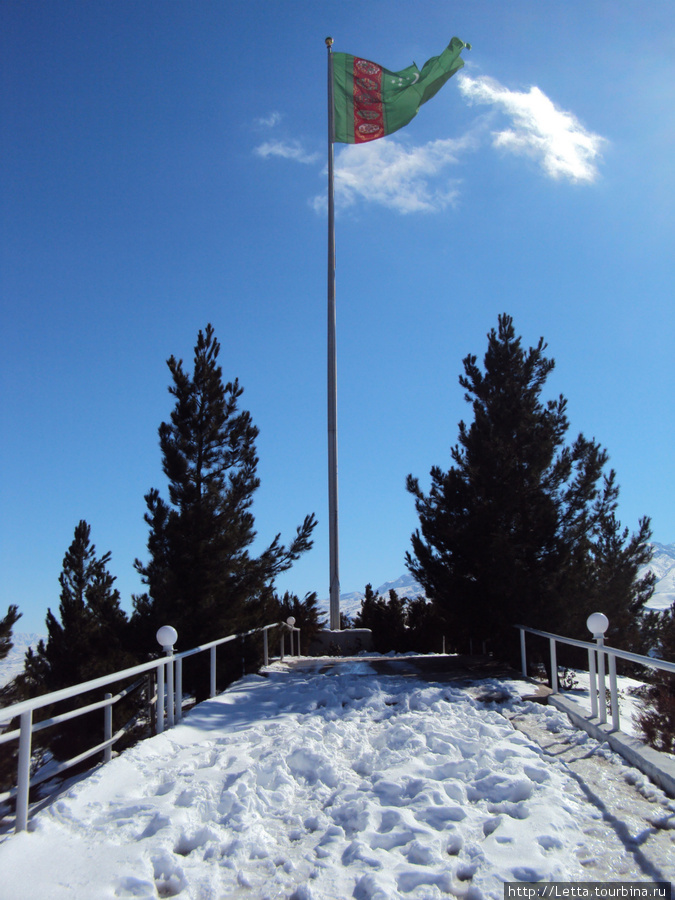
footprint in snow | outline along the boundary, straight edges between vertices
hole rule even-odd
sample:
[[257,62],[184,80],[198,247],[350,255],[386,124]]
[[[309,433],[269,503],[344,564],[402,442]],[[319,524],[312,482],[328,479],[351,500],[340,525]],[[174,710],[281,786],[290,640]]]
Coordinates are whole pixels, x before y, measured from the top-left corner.
[[155,796],[163,796],[171,792],[175,787],[176,781],[171,780],[160,783],[157,787],[155,791]]
[[207,844],[218,840],[218,836],[209,827],[204,827],[191,834],[182,833],[174,847],[174,853],[183,856],[188,856],[196,850],[202,848]]

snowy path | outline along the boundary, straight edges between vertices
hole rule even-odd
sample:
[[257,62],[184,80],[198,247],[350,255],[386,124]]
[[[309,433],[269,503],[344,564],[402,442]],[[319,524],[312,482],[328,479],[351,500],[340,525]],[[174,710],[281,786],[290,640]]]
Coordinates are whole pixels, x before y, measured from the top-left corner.
[[[504,880],[617,880],[622,878],[675,880],[675,803],[587,736],[574,731],[558,711],[518,700],[516,683],[494,682],[492,687],[512,698],[500,703],[481,702],[484,690],[427,684],[416,679],[362,675],[368,664],[330,676],[274,671],[268,677],[248,676],[219,697],[197,706],[183,724],[124,753],[75,787],[34,819],[31,832],[7,838],[0,846],[0,900],[182,897],[209,900],[277,898],[311,900],[460,897],[501,899]],[[581,768],[583,763],[602,766],[601,782],[615,784],[616,804],[611,807],[593,797],[592,777]],[[647,819],[636,813],[635,795],[644,800]],[[537,743],[513,726],[507,715],[536,737]]]
[[641,773],[626,764],[619,756],[581,732],[566,728],[559,733],[549,730],[541,716],[524,710],[511,717],[513,724],[536,742],[553,764],[562,765],[577,784],[572,788],[580,798],[584,798],[598,810],[602,820],[590,823],[586,831],[586,843],[578,857],[588,873],[588,880],[595,880],[674,881],[675,868],[675,802],[666,800],[662,792]]

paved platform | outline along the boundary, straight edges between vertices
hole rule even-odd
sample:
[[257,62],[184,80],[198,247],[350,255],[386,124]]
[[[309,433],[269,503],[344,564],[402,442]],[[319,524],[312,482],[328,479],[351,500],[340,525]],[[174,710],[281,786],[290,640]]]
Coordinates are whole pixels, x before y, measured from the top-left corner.
[[[550,688],[531,679],[523,677],[521,673],[490,656],[476,655],[446,655],[442,654],[410,655],[401,656],[363,655],[347,657],[284,658],[284,663],[294,669],[329,675],[342,672],[352,674],[391,676],[417,678],[433,683],[453,683],[459,686],[468,685],[491,679],[511,679],[522,684],[521,698],[545,703],[551,692]],[[484,700],[491,699],[485,693]]]

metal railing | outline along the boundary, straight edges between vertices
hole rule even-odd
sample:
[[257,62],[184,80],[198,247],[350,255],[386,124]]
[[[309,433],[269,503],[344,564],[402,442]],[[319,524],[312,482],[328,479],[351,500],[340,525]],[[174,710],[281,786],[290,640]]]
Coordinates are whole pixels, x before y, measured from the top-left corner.
[[675,663],[611,647],[604,644],[604,633],[609,625],[605,614],[595,613],[589,616],[587,624],[593,635],[595,643],[587,642],[562,636],[520,625],[513,626],[520,630],[521,670],[523,675],[527,677],[526,632],[548,639],[550,649],[551,689],[553,694],[559,694],[556,643],[587,649],[589,673],[591,714],[591,718],[597,718],[600,724],[607,724],[606,670],[609,672],[609,696],[613,731],[620,731],[620,718],[616,666],[616,659],[619,658],[643,666],[675,673]]
[[[165,652],[164,657],[66,688],[0,708],[0,728],[18,718],[20,727],[11,731],[0,732],[0,745],[18,739],[19,746],[16,787],[0,795],[0,804],[15,798],[15,832],[25,830],[28,822],[30,789],[97,754],[103,752],[103,762],[108,762],[112,757],[113,746],[128,730],[135,717],[116,733],[112,734],[113,706],[142,686],[147,679],[142,678],[115,694],[106,693],[104,699],[45,719],[38,722],[33,721],[34,712],[48,706],[53,706],[92,691],[140,676],[155,675],[156,691],[148,700],[149,706],[154,707],[155,733],[159,734],[183,719],[183,689],[182,666],[183,660],[206,651],[210,652],[210,697],[216,696],[217,648],[230,642],[263,632],[263,665],[268,666],[270,658],[268,633],[270,629],[281,628],[280,659],[285,659],[285,633],[289,631],[291,642],[291,655],[293,655],[293,635],[297,633],[297,655],[300,655],[300,630],[290,621],[275,623],[215,640],[175,655],[172,647],[177,635],[173,628],[166,626],[158,630],[158,640]],[[44,773],[39,772],[31,779],[32,734],[102,708],[104,714],[103,729],[103,741],[73,758],[59,763]],[[160,639],[160,635],[166,639],[168,632],[173,639],[170,644]]]

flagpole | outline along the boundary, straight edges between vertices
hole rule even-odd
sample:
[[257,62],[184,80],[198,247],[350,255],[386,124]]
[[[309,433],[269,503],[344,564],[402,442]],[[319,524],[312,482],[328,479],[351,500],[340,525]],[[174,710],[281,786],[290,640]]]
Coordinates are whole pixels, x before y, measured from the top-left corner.
[[327,273],[328,277],[327,294],[328,298],[327,391],[329,514],[330,595],[329,616],[329,629],[340,630],[340,590],[339,567],[338,499],[337,449],[337,379],[336,334],[335,267],[334,197],[333,154],[334,123],[332,38],[328,37],[325,41],[328,53],[328,266]]

